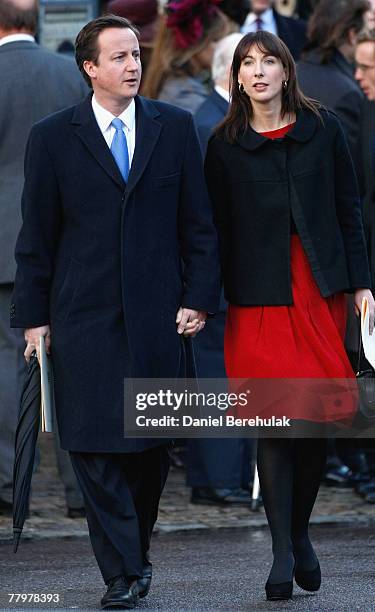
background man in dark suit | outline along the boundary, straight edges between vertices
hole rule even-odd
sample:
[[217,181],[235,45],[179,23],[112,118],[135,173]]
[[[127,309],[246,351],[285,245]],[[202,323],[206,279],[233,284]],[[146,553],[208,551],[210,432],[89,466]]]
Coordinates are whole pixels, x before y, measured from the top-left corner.
[[307,49],[296,67],[300,86],[306,95],[315,99],[336,112],[344,127],[358,176],[362,174],[359,142],[362,108],[364,98],[354,78],[354,58],[356,37],[365,25],[365,14],[368,9],[368,4],[366,0],[320,0],[309,22]]
[[108,589],[101,606],[134,607],[139,596],[146,596],[151,581],[151,565],[148,558],[150,539],[169,465],[167,445],[162,439],[129,439],[124,434],[124,378],[175,378],[192,370],[190,337],[203,328],[207,312],[216,311],[219,297],[219,269],[216,237],[203,173],[202,160],[191,114],[160,102],[149,101],[137,95],[141,77],[140,53],[136,29],[124,18],[108,15],[86,24],[76,39],[76,61],[94,91],[83,103],[55,114],[36,125],[31,133],[25,161],[26,174],[23,201],[23,223],[15,251],[18,265],[11,316],[12,325],[25,328],[28,344],[24,356],[28,357],[42,334],[51,345],[55,376],[55,395],[62,446],[69,450],[84,496],[92,547]]
[[[237,504],[250,504],[251,500],[248,487],[250,478],[250,440],[237,438],[217,439],[204,439],[198,438],[188,440],[187,484],[192,487],[191,503],[224,505]],[[229,102],[229,74],[234,52],[243,34],[233,33],[219,41],[216,46],[212,66],[214,89],[208,98],[199,108],[194,117],[203,154],[205,154],[209,139],[215,126],[219,124],[226,114]],[[204,334],[199,334],[194,342],[197,373],[199,377],[216,378],[226,378],[224,363],[224,333],[226,310],[226,303],[222,294],[220,304],[220,309],[216,316],[207,321]]]
[[[9,329],[9,309],[15,274],[14,247],[21,223],[20,204],[23,182],[23,162],[27,138],[33,124],[47,115],[79,101],[87,94],[87,88],[73,61],[42,49],[34,40],[38,15],[36,0],[0,0],[0,70],[1,74],[0,103],[0,262],[0,477],[0,513],[10,513],[12,506],[12,481],[14,450],[14,438],[17,421],[18,396],[22,385],[22,377],[25,371],[23,353],[25,345],[22,331]],[[69,512],[82,506],[82,497],[77,486],[67,453],[58,453],[60,470],[66,489]]]
[[273,7],[273,0],[250,0],[250,5],[251,9],[240,31],[245,34],[259,30],[265,30],[270,32],[279,36],[288,47],[292,54],[295,60],[299,59],[302,50],[306,42],[306,23],[302,20],[280,15]]

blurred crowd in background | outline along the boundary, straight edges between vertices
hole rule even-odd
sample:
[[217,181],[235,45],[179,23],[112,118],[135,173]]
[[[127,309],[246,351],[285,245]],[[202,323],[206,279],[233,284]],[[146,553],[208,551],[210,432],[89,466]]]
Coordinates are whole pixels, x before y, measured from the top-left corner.
[[[374,209],[375,127],[375,0],[142,0],[111,0],[100,4],[98,13],[113,13],[129,19],[139,28],[143,73],[141,94],[176,105],[193,113],[204,156],[210,133],[226,114],[229,103],[229,72],[234,51],[243,34],[263,29],[278,35],[288,46],[296,60],[300,85],[304,93],[336,112],[344,126],[359,181],[372,276],[375,281]],[[33,46],[38,38],[38,12],[33,0],[28,1],[29,21],[19,21],[20,0],[4,0],[4,8],[0,8],[0,65],[4,77],[0,101],[3,117],[0,121],[0,133],[7,131],[9,138],[0,141],[0,237],[1,245],[0,264],[8,271],[0,276],[0,502],[0,514],[11,513],[13,445],[17,411],[17,397],[24,368],[22,336],[9,331],[8,313],[15,268],[11,260],[20,221],[18,205],[22,188],[22,163],[29,129],[33,123],[50,113],[77,102],[88,91],[74,65],[74,39],[61,40],[52,55],[39,47],[40,57],[30,46],[27,71],[30,80],[5,68],[11,56],[13,39],[2,40],[20,30],[30,38],[23,39]],[[177,442],[171,458],[176,469],[185,470],[192,503],[227,505],[236,504],[251,505],[250,493],[256,443],[247,439],[197,439]],[[374,440],[331,440],[325,482],[329,485],[354,488],[366,503],[375,503],[375,447]],[[196,338],[195,345],[198,377],[224,378],[223,341],[226,304],[222,297],[220,313],[207,323],[205,331]],[[56,443],[59,471],[65,485],[68,515],[72,518],[84,515],[82,498],[67,456]],[[346,345],[353,367],[357,369],[358,347],[358,321],[350,314]],[[26,83],[23,102],[19,103],[19,82]],[[6,4],[13,8],[7,14]]]

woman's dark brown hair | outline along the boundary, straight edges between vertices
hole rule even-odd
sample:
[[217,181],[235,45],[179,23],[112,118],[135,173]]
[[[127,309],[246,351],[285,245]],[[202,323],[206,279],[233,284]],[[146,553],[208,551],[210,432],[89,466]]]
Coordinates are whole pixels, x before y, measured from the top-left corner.
[[321,105],[316,101],[306,97],[301,91],[297,82],[295,62],[288,48],[277,36],[265,31],[260,31],[247,34],[240,42],[235,51],[232,64],[230,82],[230,90],[231,102],[228,113],[223,121],[216,129],[216,133],[220,134],[229,142],[234,143],[242,133],[244,133],[250,124],[253,117],[253,108],[249,97],[245,92],[241,93],[239,87],[238,76],[241,65],[244,59],[248,54],[250,49],[255,46],[262,53],[278,58],[286,70],[287,78],[287,87],[282,89],[282,102],[281,113],[283,117],[289,114],[293,114],[303,109],[309,110],[320,117],[319,109]]

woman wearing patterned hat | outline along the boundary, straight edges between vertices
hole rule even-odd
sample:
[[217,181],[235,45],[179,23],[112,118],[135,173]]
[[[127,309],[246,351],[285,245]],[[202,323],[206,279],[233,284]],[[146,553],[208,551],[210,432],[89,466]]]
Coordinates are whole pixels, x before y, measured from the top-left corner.
[[170,0],[165,7],[165,12],[160,21],[151,58],[147,75],[143,83],[142,94],[148,97],[159,99],[179,106],[194,113],[210,92],[210,70],[215,43],[220,39],[236,29],[235,25],[217,8],[221,0]]

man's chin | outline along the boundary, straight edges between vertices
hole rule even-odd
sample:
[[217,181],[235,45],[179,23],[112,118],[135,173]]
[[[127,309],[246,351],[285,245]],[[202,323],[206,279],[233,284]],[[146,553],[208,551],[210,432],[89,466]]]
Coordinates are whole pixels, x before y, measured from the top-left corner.
[[140,84],[139,82],[133,84],[129,84],[125,83],[123,87],[121,92],[123,96],[127,98],[134,97],[138,92]]

